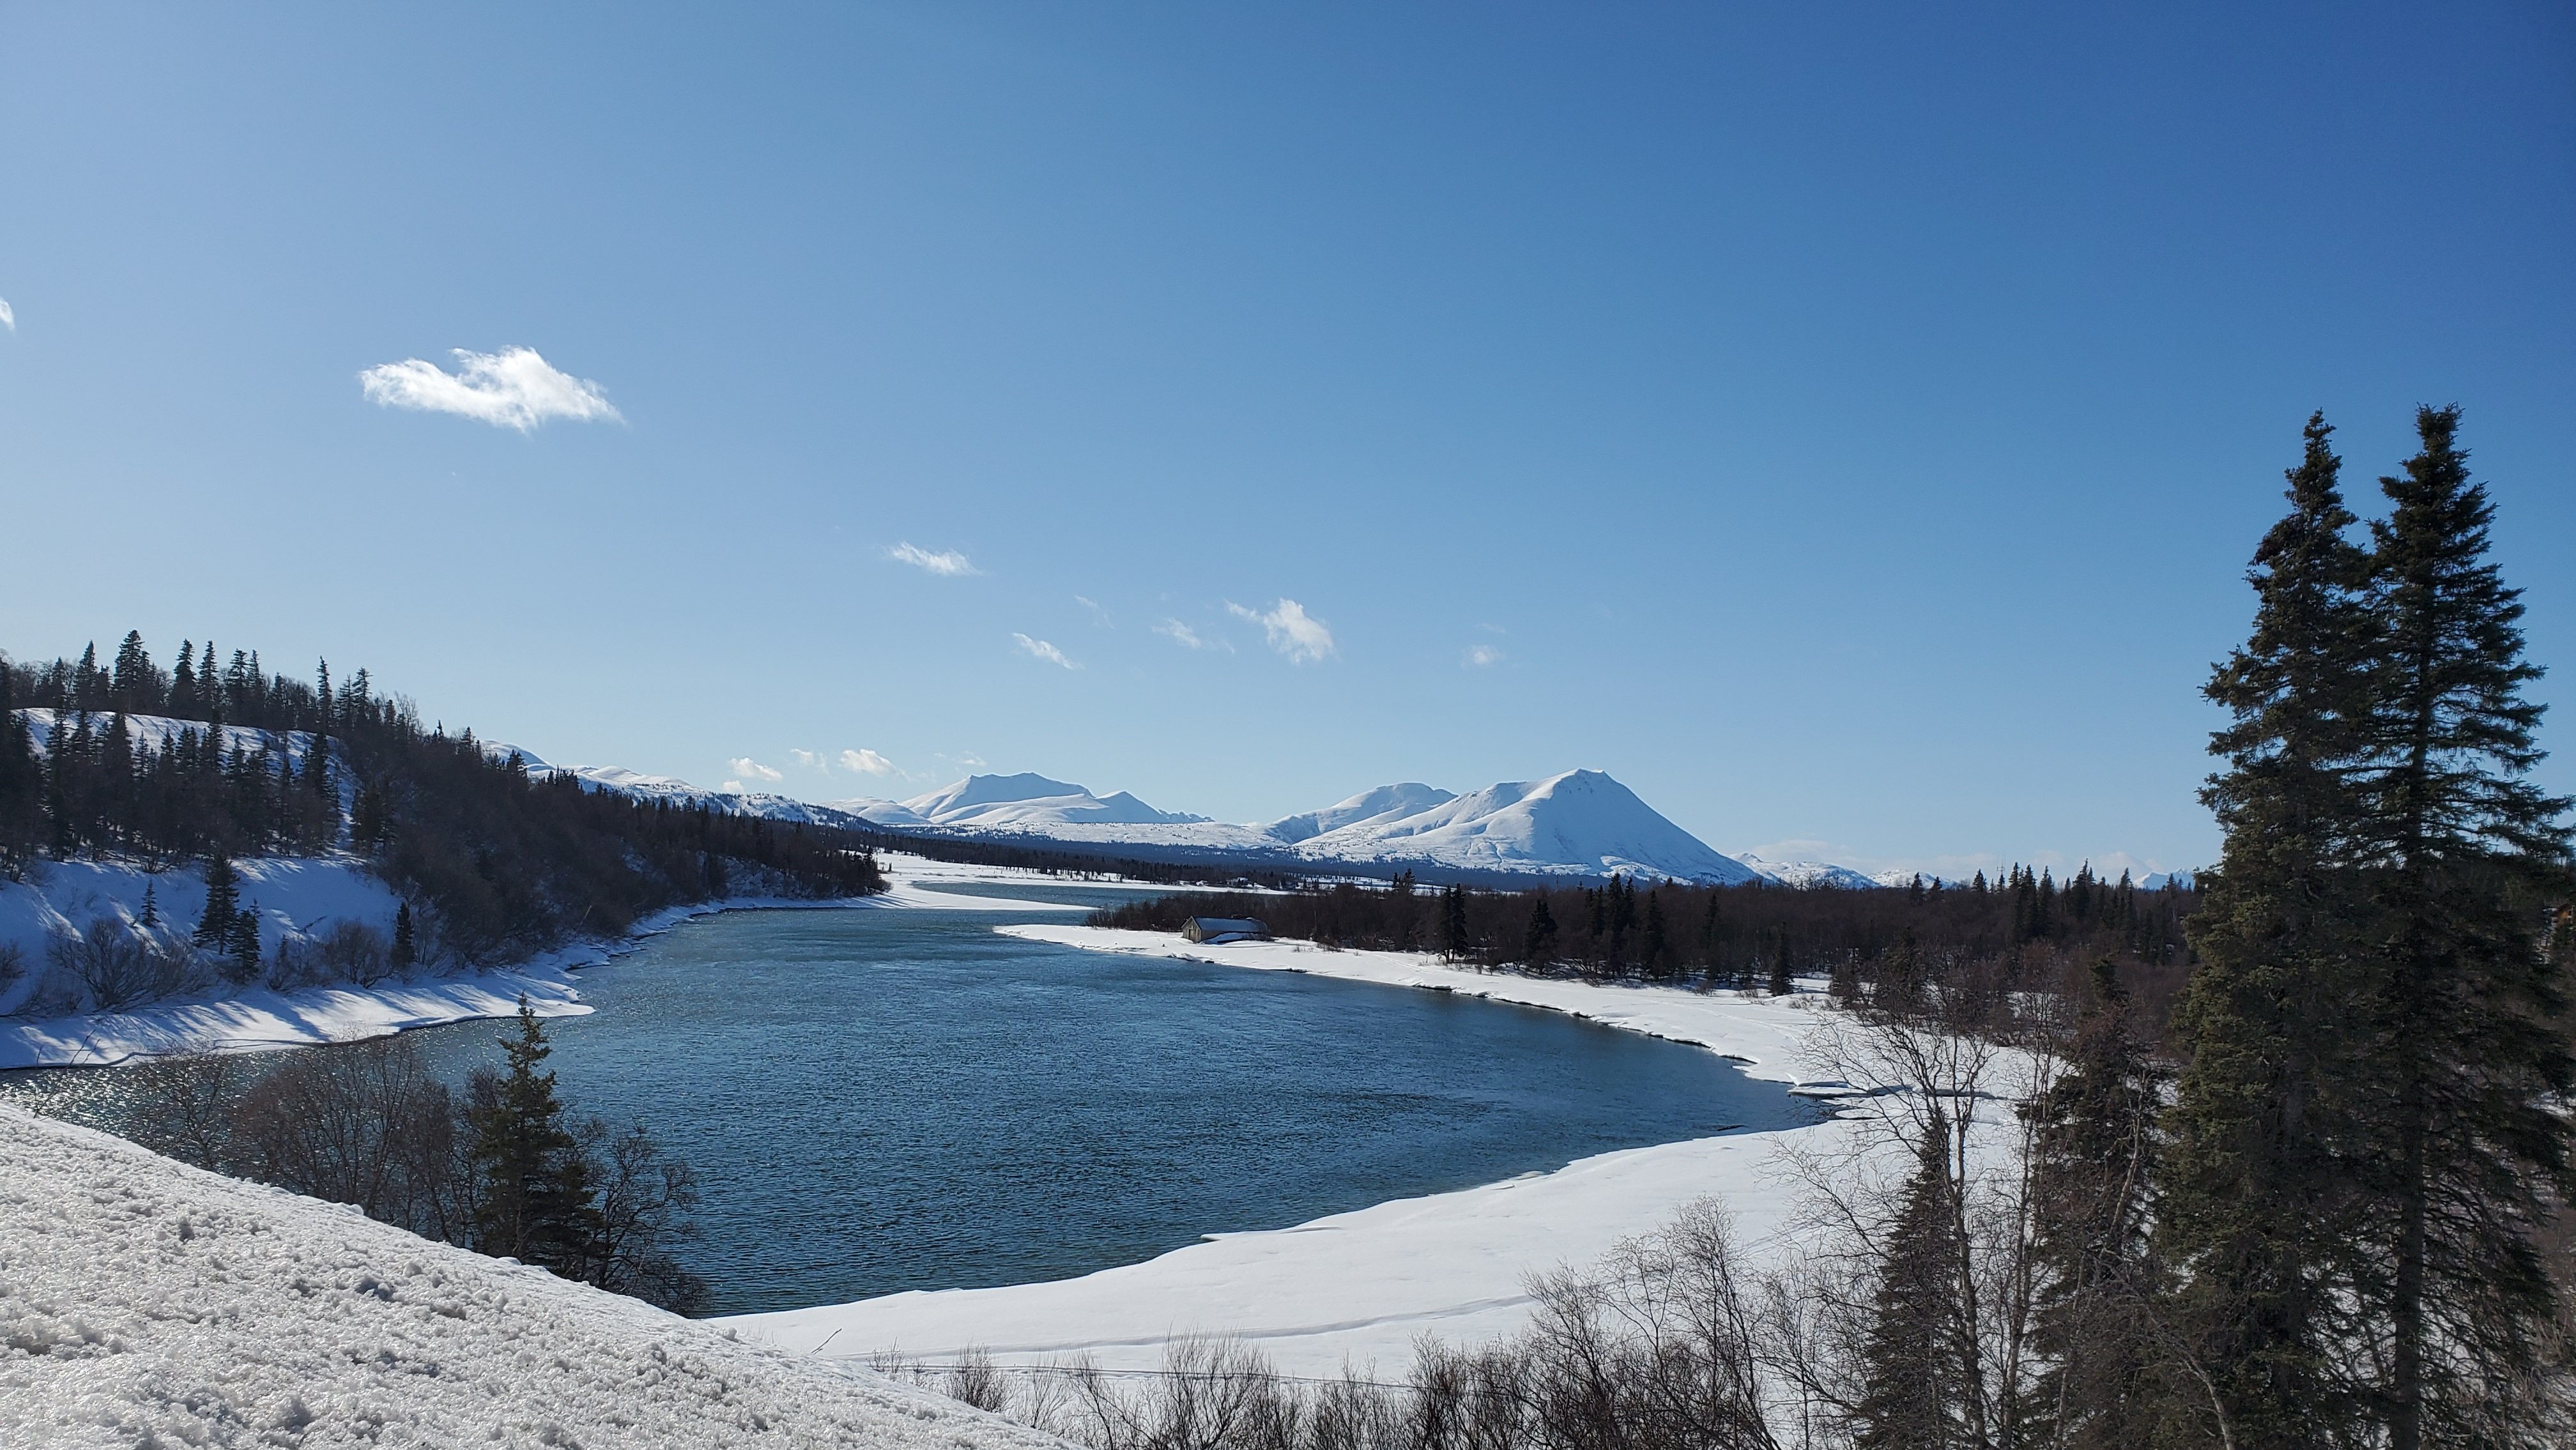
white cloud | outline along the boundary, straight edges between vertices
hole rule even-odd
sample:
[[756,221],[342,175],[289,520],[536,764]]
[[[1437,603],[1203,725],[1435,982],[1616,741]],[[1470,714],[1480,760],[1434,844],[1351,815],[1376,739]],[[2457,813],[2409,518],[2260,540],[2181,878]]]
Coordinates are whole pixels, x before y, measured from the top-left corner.
[[728,763],[729,767],[737,776],[757,779],[764,782],[775,783],[783,781],[785,775],[780,771],[748,758],[733,758]]
[[1073,597],[1075,601],[1091,613],[1095,621],[1101,626],[1114,628],[1114,622],[1109,611],[1096,601],[1078,594]]
[[1472,667],[1489,667],[1502,661],[1506,656],[1500,648],[1485,644],[1477,644],[1469,647],[1465,653],[1465,663]]
[[1261,624],[1271,647],[1289,658],[1293,664],[1320,661],[1337,653],[1336,641],[1325,623],[1309,615],[1297,601],[1281,597],[1269,611],[1256,611],[1228,601],[1226,608],[1239,618]]
[[791,749],[789,753],[797,765],[809,769],[828,770],[828,763],[819,753],[800,749]]
[[1054,644],[1013,631],[1012,637],[1020,650],[1035,658],[1060,666],[1068,670],[1079,669],[1078,664],[1071,660]]
[[531,347],[507,347],[493,354],[454,349],[459,368],[452,375],[419,358],[370,367],[358,375],[365,395],[379,405],[453,414],[525,432],[550,419],[623,421],[596,382],[575,378],[552,367]]
[[0,299],[0,327],[4,327],[10,332],[14,333],[15,329],[14,312],[5,299]]
[[914,566],[936,575],[951,577],[979,574],[962,553],[953,550],[935,552],[922,549],[906,541],[885,551],[888,558]]
[[872,749],[843,750],[838,758],[841,768],[847,772],[879,776],[893,775],[900,773],[890,760]]
[[1221,649],[1232,653],[1232,645],[1221,638],[1211,638],[1200,635],[1190,626],[1176,619],[1167,618],[1153,626],[1153,632],[1169,638],[1191,650]]
[[962,766],[969,768],[983,768],[989,763],[982,758],[971,753],[957,757],[958,763]]

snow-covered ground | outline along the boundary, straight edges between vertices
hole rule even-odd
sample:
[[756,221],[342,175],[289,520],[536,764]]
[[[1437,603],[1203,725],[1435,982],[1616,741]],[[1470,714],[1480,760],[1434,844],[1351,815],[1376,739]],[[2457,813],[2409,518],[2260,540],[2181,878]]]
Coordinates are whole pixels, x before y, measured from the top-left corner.
[[1061,1450],[1059,1442],[852,1366],[780,1353],[619,1296],[415,1236],[338,1206],[199,1171],[98,1133],[0,1106],[0,1445],[72,1450],[165,1446],[295,1446],[868,1447],[877,1450]]
[[[1154,1368],[1172,1336],[1214,1332],[1248,1339],[1291,1374],[1334,1375],[1347,1363],[1399,1374],[1423,1332],[1464,1343],[1504,1336],[1527,1320],[1526,1278],[1559,1264],[1587,1266],[1620,1241],[1662,1227],[1682,1205],[1714,1194],[1734,1212],[1741,1241],[1757,1250],[1785,1230],[1801,1193],[1774,1158],[1785,1136],[1824,1148],[1852,1126],[1832,1120],[1813,1128],[1721,1136],[1598,1155],[1548,1174],[1378,1205],[1280,1230],[1220,1235],[1148,1261],[1068,1280],[988,1289],[906,1293],[841,1305],[739,1317],[726,1322],[782,1348],[853,1360],[889,1349],[938,1362],[980,1345],[1006,1363],[1033,1363],[1087,1354],[1109,1369]],[[1786,999],[1489,975],[1412,954],[1326,950],[1294,941],[1197,946],[1165,934],[1050,925],[1005,925],[997,930],[1031,940],[1448,991],[1574,1013],[1619,1028],[1704,1046],[1739,1060],[1747,1074],[1825,1096],[1844,1086],[1808,1077],[1800,1050],[1826,1010],[1815,982]]]

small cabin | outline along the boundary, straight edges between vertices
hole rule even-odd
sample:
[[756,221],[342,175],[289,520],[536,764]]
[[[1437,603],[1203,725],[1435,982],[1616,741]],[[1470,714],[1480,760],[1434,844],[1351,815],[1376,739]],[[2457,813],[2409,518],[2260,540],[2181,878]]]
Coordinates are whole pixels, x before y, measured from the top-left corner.
[[1265,923],[1256,919],[1234,919],[1203,917],[1192,917],[1185,924],[1181,932],[1188,941],[1201,944],[1218,944],[1237,941],[1266,939],[1269,934]]

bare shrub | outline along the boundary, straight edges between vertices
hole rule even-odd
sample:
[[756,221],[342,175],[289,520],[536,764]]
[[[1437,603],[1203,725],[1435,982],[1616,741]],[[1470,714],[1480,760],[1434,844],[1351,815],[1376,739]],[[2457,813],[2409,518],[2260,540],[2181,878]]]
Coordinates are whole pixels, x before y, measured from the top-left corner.
[[299,1050],[242,1091],[232,1113],[235,1159],[249,1175],[316,1197],[356,1205],[368,1215],[436,1238],[456,1238],[464,1226],[463,1187],[454,1149],[454,1112],[448,1088],[431,1076],[409,1038],[391,1037],[347,1046]]
[[16,943],[0,943],[0,993],[4,993],[25,975],[24,951]]
[[137,927],[116,916],[100,915],[78,932],[55,931],[48,940],[48,958],[52,966],[80,983],[90,1001],[99,1011],[116,1011],[140,1001],[177,990],[185,981],[190,956],[184,946],[164,934]]
[[216,1054],[196,1054],[162,1059],[123,1069],[131,1086],[127,1131],[133,1140],[157,1152],[212,1171],[226,1171],[233,1163],[231,1102],[254,1072],[240,1057]]
[[342,919],[313,944],[318,972],[329,980],[343,981],[369,987],[388,978],[393,971],[391,942],[387,936],[362,922]]
[[1008,1385],[988,1351],[977,1345],[966,1350],[957,1364],[948,1370],[941,1388],[951,1398],[987,1412],[998,1413],[1005,1409],[1010,1398]]
[[705,1281],[683,1268],[670,1250],[697,1233],[690,1216],[699,1202],[698,1180],[691,1165],[663,1153],[639,1125],[615,1136],[595,1117],[582,1124],[575,1133],[597,1189],[594,1259],[582,1277],[595,1284],[687,1315],[703,1310],[710,1294]]

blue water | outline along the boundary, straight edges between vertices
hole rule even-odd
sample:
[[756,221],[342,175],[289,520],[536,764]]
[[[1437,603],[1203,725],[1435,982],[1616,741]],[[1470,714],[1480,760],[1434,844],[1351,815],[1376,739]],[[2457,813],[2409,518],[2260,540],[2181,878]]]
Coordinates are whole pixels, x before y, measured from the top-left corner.
[[[689,923],[581,979],[595,1014],[548,1023],[564,1099],[619,1124],[636,1119],[700,1170],[703,1233],[682,1255],[712,1285],[715,1313],[779,1309],[915,1289],[985,1286],[1063,1277],[1148,1258],[1214,1232],[1274,1228],[1380,1201],[1548,1170],[1587,1154],[1721,1132],[1813,1122],[1810,1106],[1704,1052],[1548,1013],[1437,993],[1187,962],[1084,952],[997,935],[997,921],[1074,918],[1067,914],[867,909],[734,912]],[[492,1058],[498,1023],[468,1023],[414,1034],[451,1073]],[[1052,888],[1060,899],[1116,899],[1080,888]]]

